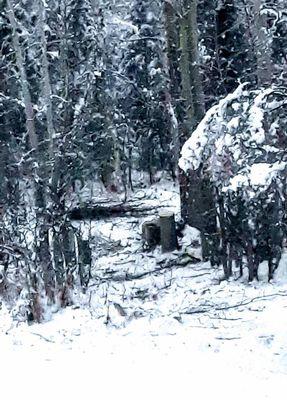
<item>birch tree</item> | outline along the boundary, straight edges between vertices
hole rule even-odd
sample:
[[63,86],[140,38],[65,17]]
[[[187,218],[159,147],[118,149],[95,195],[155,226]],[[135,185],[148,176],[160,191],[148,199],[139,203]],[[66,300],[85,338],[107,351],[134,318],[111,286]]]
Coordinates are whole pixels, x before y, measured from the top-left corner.
[[[7,8],[8,16],[12,29],[12,37],[16,60],[18,69],[26,119],[26,127],[29,140],[30,150],[32,154],[33,183],[33,187],[35,207],[35,247],[37,266],[33,273],[32,280],[32,292],[31,306],[33,315],[37,319],[41,319],[40,293],[41,287],[38,280],[42,275],[45,291],[50,301],[54,301],[55,292],[54,294],[55,285],[50,252],[49,248],[48,237],[47,204],[47,190],[44,172],[45,168],[42,161],[42,155],[40,149],[38,137],[35,124],[35,116],[26,71],[23,53],[19,39],[17,20],[15,16],[13,0],[7,0]],[[36,273],[40,271],[39,275]]]

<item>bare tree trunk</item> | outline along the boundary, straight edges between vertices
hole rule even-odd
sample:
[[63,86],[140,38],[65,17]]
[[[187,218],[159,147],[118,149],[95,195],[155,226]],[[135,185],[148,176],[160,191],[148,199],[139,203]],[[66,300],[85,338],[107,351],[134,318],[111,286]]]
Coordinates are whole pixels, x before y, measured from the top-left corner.
[[180,47],[179,38],[179,17],[177,12],[173,5],[168,1],[164,1],[164,17],[165,27],[166,43],[168,60],[168,64],[170,79],[170,89],[171,95],[173,99],[178,106],[180,95],[181,87],[179,67],[179,45]]
[[171,123],[172,146],[173,154],[172,167],[174,175],[176,175],[180,151],[179,133],[181,129],[181,125],[183,116],[183,110],[181,96],[181,87],[179,65],[179,29],[178,16],[174,7],[169,1],[164,1],[164,13],[165,31],[167,60],[166,61],[168,73],[170,78],[167,96],[167,100]]
[[[197,20],[197,0],[183,0],[182,13],[180,20],[179,18],[180,32],[180,42],[181,54],[180,61],[181,79],[182,95],[185,102],[185,106],[187,129],[186,131],[191,133],[203,116],[205,111],[202,86],[198,62],[198,43]],[[182,141],[185,141],[187,138],[183,136]]]
[[39,26],[41,35],[41,40],[42,62],[42,75],[44,90],[45,104],[46,108],[47,128],[48,133],[49,153],[49,164],[53,162],[54,154],[54,145],[55,131],[53,119],[53,111],[51,98],[52,92],[50,81],[49,68],[49,64],[47,56],[47,44],[44,27],[46,22],[45,13],[45,8],[42,0],[38,1],[39,8],[40,22]]
[[[74,283],[74,278],[73,273],[75,269],[76,262],[75,233],[67,216],[64,200],[62,198],[63,191],[58,189],[60,185],[63,190],[67,185],[61,181],[61,177],[62,169],[66,167],[63,161],[63,154],[60,154],[55,151],[56,144],[55,143],[56,133],[53,120],[52,89],[50,80],[49,65],[47,54],[47,43],[44,29],[43,28],[46,22],[45,9],[43,0],[38,0],[39,4],[41,40],[42,62],[42,77],[44,89],[44,95],[45,99],[49,150],[49,161],[50,169],[47,169],[47,175],[51,175],[50,200],[52,205],[53,213],[51,224],[53,228],[52,242],[49,247],[52,249],[53,263],[58,286],[57,289],[61,298],[61,302],[62,306],[70,304],[70,290]],[[90,71],[93,66],[89,66]]]
[[[180,142],[182,146],[204,115],[204,107],[203,94],[198,62],[198,44],[197,21],[197,0],[183,0],[180,12],[179,25],[179,37],[181,53],[180,62],[181,84],[181,93],[184,103],[184,116],[180,134]],[[180,169],[179,174],[181,193],[182,217],[186,220],[193,221],[192,224],[197,219],[202,217],[197,210],[193,211],[195,209],[190,205],[199,205],[193,197],[193,193],[201,179],[197,171],[187,176]],[[203,198],[199,200],[201,202]]]
[[255,49],[257,61],[257,77],[259,85],[268,85],[271,83],[272,77],[271,48],[270,50],[269,37],[267,31],[267,21],[266,17],[262,12],[262,0],[253,0],[253,11],[254,19],[253,30],[253,34],[255,45]]
[[17,22],[15,17],[13,4],[12,1],[14,0],[7,0],[7,4],[8,8],[7,13],[13,32],[12,36],[13,46],[15,50],[16,57],[16,61],[20,76],[20,83],[24,102],[25,108],[26,124],[27,132],[31,148],[37,152],[38,150],[38,140],[35,127],[34,120],[34,113],[28,82],[25,68],[25,64],[19,40],[17,29]]
[[[35,204],[36,208],[35,212],[36,216],[36,236],[35,240],[36,246],[36,257],[39,264],[39,269],[42,275],[44,282],[45,290],[50,300],[54,300],[54,283],[55,285],[54,275],[49,248],[48,235],[48,220],[46,198],[46,180],[43,174],[44,170],[45,160],[43,161],[43,155],[39,150],[39,143],[36,130],[35,122],[35,118],[27,76],[25,66],[25,60],[22,51],[17,30],[18,26],[14,11],[13,0],[7,0],[8,16],[13,32],[12,39],[16,57],[16,61],[20,77],[20,82],[24,104],[26,120],[26,126],[31,150],[34,152],[34,173],[37,179],[33,179],[33,185]],[[37,318],[40,318],[37,312]],[[33,288],[37,290],[39,288]],[[38,309],[38,307],[33,308]]]
[[[203,117],[205,111],[203,91],[198,61],[198,40],[197,17],[197,0],[183,0],[180,6],[175,7],[176,2],[166,1],[164,7],[167,47],[169,62],[169,67],[171,82],[171,95],[175,100],[177,115],[179,123],[179,142],[182,146]],[[190,224],[202,230],[202,235],[204,255],[208,253],[208,244],[206,235],[213,231],[214,221],[214,216],[209,213],[210,207],[213,208],[210,200],[211,196],[211,188],[207,181],[203,181],[199,170],[187,175],[181,170],[179,170],[179,178],[181,197],[181,214],[183,219]],[[212,229],[208,228],[212,225]]]

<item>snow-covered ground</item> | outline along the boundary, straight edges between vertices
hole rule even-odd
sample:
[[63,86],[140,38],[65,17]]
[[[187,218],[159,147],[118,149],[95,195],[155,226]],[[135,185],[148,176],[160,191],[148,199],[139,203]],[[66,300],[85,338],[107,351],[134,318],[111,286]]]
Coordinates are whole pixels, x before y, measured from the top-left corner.
[[[13,320],[4,303],[0,311],[1,387],[1,399],[56,399],[217,399],[286,399],[287,382],[287,254],[283,257],[273,283],[266,283],[266,266],[262,265],[260,272],[262,282],[249,284],[245,280],[221,281],[221,270],[202,262],[192,263],[194,257],[200,257],[196,230],[187,229],[179,252],[168,255],[160,255],[160,248],[148,253],[141,250],[140,231],[142,220],[130,217],[91,223],[90,228],[95,238],[112,242],[115,246],[95,258],[93,266],[93,278],[86,294],[75,293],[75,305],[53,315],[49,322],[31,325]],[[178,196],[176,188],[161,185],[159,192],[143,190],[142,197],[162,205],[166,203],[178,212]],[[85,233],[88,227],[83,224],[82,228]],[[94,252],[99,251],[95,241]]]

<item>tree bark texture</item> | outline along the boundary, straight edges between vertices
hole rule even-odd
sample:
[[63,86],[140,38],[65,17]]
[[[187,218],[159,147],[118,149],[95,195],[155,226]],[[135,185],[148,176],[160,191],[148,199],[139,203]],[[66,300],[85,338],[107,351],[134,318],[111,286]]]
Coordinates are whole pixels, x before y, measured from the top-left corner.
[[43,161],[43,155],[39,150],[39,143],[36,128],[34,111],[25,66],[25,61],[22,50],[17,29],[18,25],[14,11],[14,5],[12,0],[7,0],[8,12],[8,16],[13,32],[12,39],[15,52],[16,61],[19,72],[20,84],[23,98],[26,120],[26,127],[31,151],[34,153],[33,160],[34,173],[37,179],[33,179],[33,184],[34,196],[36,208],[35,212],[36,216],[36,244],[35,248],[38,262],[43,279],[46,293],[51,300],[54,301],[54,293],[55,283],[54,274],[49,247],[48,232],[48,220],[46,194],[46,181],[44,172],[45,168]]
[[160,214],[160,231],[161,245],[162,251],[163,253],[170,252],[171,252],[177,249],[178,245],[177,238],[175,220],[174,213],[169,212],[165,212]]
[[149,249],[153,249],[156,245],[160,244],[160,227],[158,219],[153,219],[155,220],[144,222],[142,226],[142,235],[144,242],[145,246]]
[[257,63],[257,74],[258,84],[261,86],[270,85],[272,77],[272,71],[271,54],[272,50],[269,43],[269,36],[267,32],[267,17],[262,12],[262,0],[253,0],[253,12],[254,18],[253,33]]
[[179,20],[180,32],[180,43],[181,53],[180,62],[181,80],[182,96],[185,102],[185,116],[187,127],[186,131],[187,135],[183,131],[181,141],[183,145],[189,135],[197,125],[204,115],[204,100],[198,61],[198,44],[197,21],[197,0],[183,0],[182,12],[181,17]]

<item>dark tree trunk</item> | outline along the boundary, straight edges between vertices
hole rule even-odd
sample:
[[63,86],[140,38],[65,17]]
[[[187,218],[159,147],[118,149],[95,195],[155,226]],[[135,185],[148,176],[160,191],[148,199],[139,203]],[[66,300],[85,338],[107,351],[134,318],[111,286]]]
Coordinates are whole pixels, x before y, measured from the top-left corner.
[[153,221],[148,221],[143,223],[142,230],[142,235],[144,242],[145,246],[149,249],[153,249],[156,245],[160,244],[160,231],[159,220],[151,220]]
[[160,216],[160,230],[161,242],[162,252],[171,252],[177,249],[179,247],[178,246],[175,221],[174,214],[170,212],[165,212],[167,213],[161,213]]

